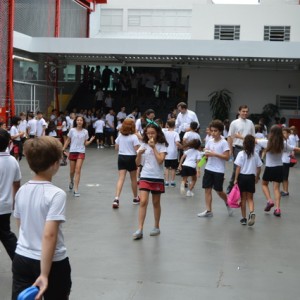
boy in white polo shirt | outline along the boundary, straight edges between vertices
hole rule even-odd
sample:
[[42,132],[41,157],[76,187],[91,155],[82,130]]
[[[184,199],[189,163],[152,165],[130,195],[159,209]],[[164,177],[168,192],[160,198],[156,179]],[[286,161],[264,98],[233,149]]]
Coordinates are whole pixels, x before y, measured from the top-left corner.
[[21,187],[16,195],[15,208],[14,215],[17,219],[17,223],[19,230],[19,237],[12,267],[13,276],[12,299],[16,300],[20,292],[33,285],[39,287],[39,293],[36,299],[40,299],[43,294],[44,300],[68,300],[71,287],[71,270],[64,243],[62,231],[62,224],[65,220],[66,193],[61,189],[52,184],[52,178],[59,169],[62,152],[62,145],[58,140],[48,136],[41,136],[43,137],[27,140],[24,145],[24,152],[30,167],[35,173],[34,178]]
[[207,157],[207,161],[203,178],[202,186],[205,190],[206,210],[198,214],[198,217],[213,217],[212,206],[212,189],[214,189],[222,200],[223,200],[227,208],[229,216],[231,216],[233,212],[231,208],[227,205],[227,196],[223,190],[223,186],[225,167],[225,162],[229,160],[229,152],[230,148],[227,142],[221,135],[223,132],[224,127],[223,123],[219,120],[213,120],[210,124],[211,139],[207,142],[205,150],[205,154]]
[[13,208],[13,203],[15,195],[20,186],[21,174],[18,162],[14,157],[9,154],[6,150],[9,144],[10,138],[10,134],[4,129],[0,127],[0,239],[3,245],[12,261],[14,256],[17,242],[17,239],[15,235],[10,229],[10,218]]

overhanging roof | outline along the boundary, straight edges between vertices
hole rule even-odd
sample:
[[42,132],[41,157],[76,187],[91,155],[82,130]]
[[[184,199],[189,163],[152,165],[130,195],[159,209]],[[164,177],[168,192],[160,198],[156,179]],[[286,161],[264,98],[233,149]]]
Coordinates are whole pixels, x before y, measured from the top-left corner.
[[281,42],[221,41],[183,40],[139,39],[83,38],[58,38],[30,37],[15,32],[14,43],[14,48],[18,51],[27,52],[34,56],[36,55],[49,56],[63,64],[122,64],[135,65],[142,64],[182,66],[213,66],[240,65],[246,68],[251,66],[258,65],[274,68],[286,67],[294,69],[299,69],[300,61],[300,42]]

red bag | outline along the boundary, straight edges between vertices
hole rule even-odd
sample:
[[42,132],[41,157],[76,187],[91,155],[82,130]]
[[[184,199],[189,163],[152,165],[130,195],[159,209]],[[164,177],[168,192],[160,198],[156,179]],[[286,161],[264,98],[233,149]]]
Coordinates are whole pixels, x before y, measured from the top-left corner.
[[241,197],[240,192],[238,185],[239,184],[235,184],[232,189],[230,193],[228,194],[227,198],[227,202],[229,206],[229,207],[234,208],[238,208],[240,207],[240,203],[239,201]]
[[291,155],[290,158],[290,167],[292,167],[297,164],[297,160],[295,156]]

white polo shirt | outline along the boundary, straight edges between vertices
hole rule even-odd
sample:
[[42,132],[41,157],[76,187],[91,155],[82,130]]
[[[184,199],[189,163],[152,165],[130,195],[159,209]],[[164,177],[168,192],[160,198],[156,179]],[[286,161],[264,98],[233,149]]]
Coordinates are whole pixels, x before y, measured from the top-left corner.
[[0,152],[0,209],[0,215],[4,214],[8,214],[12,213],[13,196],[12,195],[12,184],[21,180],[21,174],[19,165],[16,159],[7,152]]
[[57,221],[61,222],[59,226],[57,241],[53,258],[53,261],[60,261],[66,258],[66,249],[62,232],[62,224],[65,220],[66,193],[61,189],[57,187],[50,182],[46,181],[35,181],[31,180],[23,185],[16,194],[16,198],[14,216],[20,220],[20,225],[19,236],[17,244],[16,253],[29,258],[39,260],[41,259],[42,243],[43,232],[46,221]]
[[78,130],[75,128],[71,128],[71,129],[68,134],[68,136],[71,140],[70,147],[70,152],[86,153],[85,152],[85,141],[88,140],[89,137],[88,132],[86,129]]
[[135,134],[131,134],[127,136],[124,135],[120,133],[116,140],[115,139],[115,143],[119,145],[119,150],[118,154],[123,155],[136,155],[136,152],[135,147],[140,145],[138,138]]
[[231,137],[233,141],[232,145],[234,146],[238,146],[242,147],[243,145],[243,140],[238,138],[235,138],[234,135],[238,133],[242,135],[242,137],[244,137],[249,134],[253,136],[255,136],[255,128],[253,122],[251,121],[252,120],[239,118],[231,122],[228,133],[228,137]]

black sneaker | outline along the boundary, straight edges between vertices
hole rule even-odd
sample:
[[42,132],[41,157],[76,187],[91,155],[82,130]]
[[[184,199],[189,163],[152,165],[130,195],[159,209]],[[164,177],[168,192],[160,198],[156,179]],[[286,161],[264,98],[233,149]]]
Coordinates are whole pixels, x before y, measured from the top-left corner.
[[240,221],[241,225],[247,225],[247,219],[246,218],[242,218]]
[[112,208],[117,209],[119,208],[119,200],[116,199],[113,201]]
[[133,199],[133,205],[137,205],[140,204],[140,200],[139,196]]

